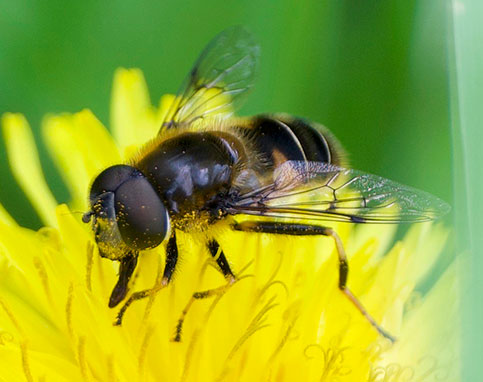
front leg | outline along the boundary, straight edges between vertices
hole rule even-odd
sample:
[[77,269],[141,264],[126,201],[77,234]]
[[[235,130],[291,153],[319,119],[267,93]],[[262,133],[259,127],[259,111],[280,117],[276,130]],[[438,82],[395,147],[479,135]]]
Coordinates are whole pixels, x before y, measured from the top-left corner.
[[126,296],[128,291],[128,284],[133,273],[136,267],[138,259],[138,251],[134,251],[129,253],[124,257],[120,261],[119,270],[118,281],[112,291],[109,301],[109,307],[112,308],[119,304]]
[[168,285],[171,279],[176,266],[177,261],[178,257],[178,252],[175,233],[174,230],[167,244],[166,255],[166,261],[163,276],[157,284],[153,288],[140,291],[132,294],[120,310],[117,316],[117,320],[115,321],[115,325],[121,325],[125,313],[128,308],[134,301],[142,299],[148,297],[157,293],[162,289]]
[[344,294],[356,307],[376,330],[383,336],[394,343],[396,339],[381,327],[352,293],[347,286],[347,279],[349,270],[348,263],[342,241],[335,231],[331,228],[321,226],[304,224],[252,221],[245,221],[240,223],[236,223],[231,227],[236,230],[248,232],[256,232],[274,234],[280,234],[302,236],[309,236],[320,235],[332,237],[335,243],[339,261],[339,288]]

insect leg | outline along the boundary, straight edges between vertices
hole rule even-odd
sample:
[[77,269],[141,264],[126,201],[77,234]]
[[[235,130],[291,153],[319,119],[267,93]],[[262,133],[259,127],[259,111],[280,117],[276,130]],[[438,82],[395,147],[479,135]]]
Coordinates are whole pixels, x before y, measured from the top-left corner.
[[347,258],[342,241],[335,231],[331,228],[320,226],[303,224],[281,223],[253,221],[246,221],[244,222],[233,224],[233,229],[241,231],[291,235],[302,236],[308,236],[321,235],[331,237],[334,239],[339,259],[339,288],[344,294],[356,307],[376,330],[383,336],[394,343],[396,339],[381,327],[352,293],[347,286],[347,280],[349,268]]
[[229,265],[225,255],[221,249],[218,242],[215,240],[210,240],[207,245],[210,253],[216,261],[226,279],[233,278],[235,277]]
[[167,286],[173,274],[177,262],[178,256],[178,252],[175,233],[173,232],[167,244],[166,255],[166,260],[165,267],[162,278],[159,280],[153,288],[140,291],[132,294],[122,307],[118,313],[117,318],[114,325],[121,325],[123,317],[127,309],[134,301],[142,299],[148,297],[157,293],[162,289]]
[[221,296],[237,281],[224,254],[216,240],[210,240],[207,245],[210,253],[216,261],[227,282],[226,284],[220,287],[194,293],[183,310],[177,324],[175,334],[173,341],[177,342],[181,341],[182,328],[187,314],[195,300],[208,298],[214,296]]
[[112,291],[109,302],[109,307],[112,308],[119,304],[125,297],[128,291],[128,284],[131,277],[137,265],[138,255],[137,250],[129,253],[124,257],[120,260],[119,271],[119,276],[118,281]]

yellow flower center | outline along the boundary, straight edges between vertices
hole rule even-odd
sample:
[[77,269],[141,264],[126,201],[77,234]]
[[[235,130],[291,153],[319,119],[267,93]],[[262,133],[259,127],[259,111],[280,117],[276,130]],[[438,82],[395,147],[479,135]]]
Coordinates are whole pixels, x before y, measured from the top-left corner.
[[[98,256],[92,234],[75,211],[86,211],[86,193],[90,182],[101,170],[132,155],[140,144],[154,136],[171,97],[162,98],[160,109],[151,107],[142,74],[136,70],[118,70],[115,79],[112,106],[112,138],[104,127],[89,111],[45,118],[43,127],[44,137],[71,191],[72,200],[69,207],[57,204],[44,180],[29,127],[22,116],[10,114],[3,117],[3,129],[13,173],[48,227],[35,232],[18,226],[0,206],[0,381],[274,381],[404,381],[459,380],[459,362],[457,348],[457,295],[455,265],[450,267],[430,291],[415,303],[416,288],[435,264],[446,240],[447,232],[442,226],[414,225],[401,241],[390,248],[395,227],[339,224],[332,225],[344,242],[350,263],[349,286],[383,327],[399,338],[395,345],[381,337],[338,289],[338,261],[333,241],[329,238],[274,237],[266,234],[232,232],[221,227],[215,234],[239,280],[212,298],[194,301],[185,318],[180,342],[173,341],[178,323],[193,293],[220,287],[226,284],[197,235],[178,234],[180,258],[173,282],[154,297],[131,305],[121,327],[112,326],[117,312],[108,308],[109,295],[116,280],[117,264]],[[165,247],[142,252],[129,292],[152,287],[164,267]],[[443,306],[446,318],[435,320]]]

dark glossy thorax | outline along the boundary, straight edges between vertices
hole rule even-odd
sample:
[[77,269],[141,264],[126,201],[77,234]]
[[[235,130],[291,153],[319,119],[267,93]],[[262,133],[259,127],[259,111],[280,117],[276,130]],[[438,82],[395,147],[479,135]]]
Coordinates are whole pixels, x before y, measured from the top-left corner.
[[238,159],[236,151],[231,150],[226,141],[213,132],[186,132],[165,141],[138,161],[136,167],[146,176],[166,205],[171,215],[182,215],[208,208],[218,198],[222,198],[229,190],[234,173],[234,167]]

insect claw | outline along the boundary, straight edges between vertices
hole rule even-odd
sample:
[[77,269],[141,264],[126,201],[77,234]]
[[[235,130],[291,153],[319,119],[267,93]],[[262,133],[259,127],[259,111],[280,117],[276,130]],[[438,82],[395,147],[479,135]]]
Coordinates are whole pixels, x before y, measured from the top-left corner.
[[85,213],[84,213],[82,217],[82,222],[85,223],[89,223],[91,219],[91,218],[94,213],[93,211],[89,211]]

